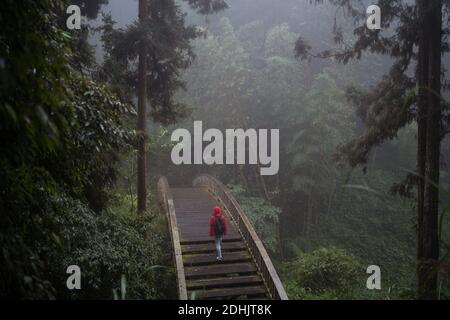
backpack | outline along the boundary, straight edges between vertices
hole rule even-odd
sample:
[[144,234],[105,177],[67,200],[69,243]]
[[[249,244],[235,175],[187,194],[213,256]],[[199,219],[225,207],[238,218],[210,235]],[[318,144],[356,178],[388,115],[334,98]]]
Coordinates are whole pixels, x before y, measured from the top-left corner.
[[222,215],[219,215],[215,217],[214,231],[216,236],[222,236],[224,233],[225,228],[223,219]]

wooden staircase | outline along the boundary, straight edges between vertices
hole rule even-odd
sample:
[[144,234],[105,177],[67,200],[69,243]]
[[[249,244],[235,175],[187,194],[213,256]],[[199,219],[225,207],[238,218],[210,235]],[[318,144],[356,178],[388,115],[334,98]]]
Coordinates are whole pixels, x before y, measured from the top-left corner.
[[[263,273],[268,257],[263,249],[266,259],[256,259],[255,249],[249,246],[249,242],[236,220],[227,209],[225,205],[210,192],[203,187],[181,188],[170,188],[165,178],[157,184],[161,200],[166,207],[174,250],[175,266],[176,264],[180,299],[262,299],[287,298],[280,282],[278,286],[281,295],[274,291],[274,286],[269,286],[273,279],[268,280],[267,272]],[[228,223],[228,232],[223,240],[222,247],[223,261],[216,260],[216,252],[214,241],[209,235],[209,219],[212,214],[212,208],[216,205],[221,206]],[[272,265],[272,277],[279,282],[278,276],[273,276],[274,270]]]
[[227,217],[228,225],[228,234],[224,238],[222,251],[224,256],[222,261],[217,260],[214,242],[209,235],[209,219],[212,213],[212,209],[216,203],[210,194],[198,188],[178,188],[172,190],[179,231],[188,298],[193,297],[197,299],[209,299],[256,298],[267,299],[266,289],[248,250],[245,244],[229,216]]

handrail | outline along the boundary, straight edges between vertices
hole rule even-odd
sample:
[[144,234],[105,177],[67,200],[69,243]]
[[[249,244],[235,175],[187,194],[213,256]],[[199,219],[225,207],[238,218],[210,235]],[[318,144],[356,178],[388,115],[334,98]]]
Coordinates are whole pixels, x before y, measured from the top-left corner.
[[272,299],[288,300],[288,297],[275,269],[267,252],[249,220],[236,200],[228,189],[217,179],[207,174],[203,174],[194,179],[193,186],[205,189],[209,192],[223,205],[225,210],[229,212],[245,242],[257,266],[270,295]]
[[174,263],[176,268],[177,276],[177,281],[179,300],[187,300],[187,292],[184,268],[181,248],[179,235],[176,217],[173,198],[168,181],[163,175],[158,181],[157,187],[158,191],[159,200],[160,204],[165,210],[167,217],[169,232],[171,240],[173,247],[173,255]]

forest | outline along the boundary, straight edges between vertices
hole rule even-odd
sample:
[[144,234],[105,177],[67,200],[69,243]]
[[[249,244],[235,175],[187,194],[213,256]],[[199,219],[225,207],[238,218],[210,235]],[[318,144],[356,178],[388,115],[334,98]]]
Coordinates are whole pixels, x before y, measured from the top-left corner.
[[[450,76],[450,0],[115,0],[3,0],[0,15],[0,299],[122,300],[177,299],[177,270],[173,263],[172,238],[166,215],[159,202],[157,183],[165,175],[172,188],[187,188],[199,174],[209,174],[223,183],[241,206],[263,244],[290,300],[450,300]],[[266,152],[241,157],[233,145],[231,158],[221,150],[228,141],[227,130],[240,128],[255,131],[254,146],[267,140]],[[216,129],[215,142],[223,138],[214,154],[215,162],[203,155],[203,161],[195,161],[196,143],[203,140],[207,129]],[[182,146],[190,161],[174,161],[173,154],[178,146],[172,136],[179,130],[192,135],[192,144]],[[377,4],[381,13],[380,30],[368,29],[366,7]],[[68,267],[75,265],[81,270],[81,290],[68,290]],[[81,28],[68,29],[69,5],[81,8]],[[381,286],[369,289],[370,265],[380,269]],[[196,126],[200,121],[204,131],[198,136]]]

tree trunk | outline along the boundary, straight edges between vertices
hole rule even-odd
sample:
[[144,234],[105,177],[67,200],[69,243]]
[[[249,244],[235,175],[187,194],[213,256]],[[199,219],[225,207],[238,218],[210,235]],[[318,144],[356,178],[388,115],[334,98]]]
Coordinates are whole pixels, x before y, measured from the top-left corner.
[[422,55],[427,54],[428,69],[421,72],[429,72],[423,78],[427,77],[428,83],[426,95],[427,99],[426,122],[426,138],[426,148],[424,186],[423,209],[419,214],[418,227],[419,232],[418,243],[418,299],[437,299],[437,264],[439,257],[438,224],[439,192],[440,158],[441,124],[441,110],[440,101],[441,79],[442,14],[442,0],[421,2],[422,13],[424,18],[423,29],[421,33],[422,42],[428,42],[425,46],[426,51],[422,51]]
[[244,165],[237,165],[239,169],[240,176],[245,190],[247,192],[249,192],[250,189],[248,188],[250,187],[248,183],[247,178],[244,172]]
[[441,130],[441,101],[440,97],[441,83],[441,57],[442,35],[442,0],[430,1],[430,12],[429,17],[430,23],[429,46],[429,82],[428,99],[427,140],[427,163],[425,173],[426,178],[425,185],[425,196],[423,218],[423,259],[424,263],[423,276],[427,277],[419,288],[419,299],[437,299],[437,264],[439,257],[438,224],[439,196],[439,189],[438,189],[440,173],[440,152]]
[[[255,165],[249,165],[249,169],[252,173],[253,172],[254,179],[254,183],[252,183],[252,185],[253,189],[251,191],[255,194],[261,197],[264,197],[262,187],[260,183],[259,176],[259,174],[257,170],[257,166]],[[251,183],[252,179],[251,176],[249,180]]]
[[418,62],[417,72],[418,88],[418,117],[417,121],[418,125],[417,168],[418,179],[417,190],[417,263],[418,288],[418,298],[420,290],[419,288],[422,282],[421,271],[421,267],[424,255],[423,250],[423,220],[425,179],[426,151],[427,116],[428,100],[427,90],[428,84],[428,43],[427,36],[429,32],[426,20],[426,14],[428,5],[426,0],[418,0],[417,5],[418,9],[419,29]]
[[[146,198],[147,194],[146,185],[146,111],[147,89],[147,50],[145,40],[142,40],[139,46],[139,69],[138,82],[139,80],[138,89],[138,118],[137,129],[139,136],[138,141],[137,164],[137,185],[138,207],[138,212],[140,213],[146,211]],[[148,16],[148,0],[139,0],[139,19],[141,23],[146,20]]]
[[326,216],[329,217],[330,215],[332,204],[336,193],[337,185],[337,181],[336,172],[334,172],[333,177],[333,186],[331,191],[329,195],[328,202],[327,211]]
[[[264,194],[265,199],[271,204],[271,200],[267,186],[264,179],[264,176],[260,175],[258,175],[259,179],[260,179],[260,183],[262,187]],[[258,168],[260,169],[261,168],[258,164]]]

